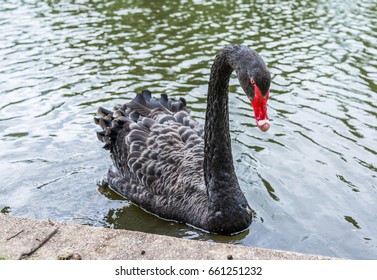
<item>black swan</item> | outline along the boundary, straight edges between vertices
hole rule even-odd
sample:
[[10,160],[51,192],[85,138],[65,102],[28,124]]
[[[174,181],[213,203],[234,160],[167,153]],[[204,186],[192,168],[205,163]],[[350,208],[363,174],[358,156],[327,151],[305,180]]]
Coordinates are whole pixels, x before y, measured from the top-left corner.
[[149,91],[145,90],[130,102],[112,111],[99,107],[95,121],[104,130],[97,133],[99,139],[106,143],[105,148],[109,149],[117,170],[108,172],[108,183],[111,188],[140,207],[163,218],[178,221],[214,233],[230,235],[247,229],[252,220],[252,211],[239,185],[233,164],[229,126],[228,103],[228,86],[231,73],[235,70],[241,86],[252,104],[257,124],[262,131],[267,131],[270,126],[267,114],[267,104],[271,79],[270,74],[262,58],[254,51],[243,45],[231,45],[224,48],[216,57],[212,66],[208,88],[206,118],[204,127],[191,118],[186,108],[186,101],[182,98],[176,101],[163,93],[158,101]]

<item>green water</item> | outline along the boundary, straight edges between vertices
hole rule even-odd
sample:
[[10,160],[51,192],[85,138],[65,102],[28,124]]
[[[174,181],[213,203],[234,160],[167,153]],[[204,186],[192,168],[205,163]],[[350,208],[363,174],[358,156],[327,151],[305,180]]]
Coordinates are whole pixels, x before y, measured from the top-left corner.
[[[341,1],[146,1],[2,0],[0,7],[0,211],[11,215],[149,232],[194,239],[232,243],[348,258],[377,259],[377,109],[377,19],[377,2],[373,0]],[[147,88],[156,93],[165,93],[177,97],[184,96],[194,117],[203,124],[209,68],[217,52],[229,43],[242,43],[254,48],[263,56],[272,74],[271,96],[269,102],[270,130],[264,134],[256,128],[252,110],[235,77],[231,79],[230,120],[233,154],[241,187],[257,216],[247,232],[231,237],[216,236],[176,223],[162,220],[141,210],[98,184],[105,176],[112,163],[108,153],[97,140],[93,118],[98,106],[112,107],[130,100],[135,93]]]

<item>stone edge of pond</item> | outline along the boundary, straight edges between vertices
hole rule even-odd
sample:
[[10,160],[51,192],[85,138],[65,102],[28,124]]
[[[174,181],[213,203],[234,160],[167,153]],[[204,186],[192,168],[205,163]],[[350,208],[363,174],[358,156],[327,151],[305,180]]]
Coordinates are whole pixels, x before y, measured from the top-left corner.
[[25,259],[36,259],[40,260],[61,259],[109,260],[209,260],[235,259],[242,260],[324,260],[333,258],[323,256],[304,254],[292,252],[236,245],[190,240],[179,238],[126,230],[101,228],[83,225],[37,220],[0,214],[0,259],[17,259],[23,253],[27,253],[45,241],[33,254],[21,256]]

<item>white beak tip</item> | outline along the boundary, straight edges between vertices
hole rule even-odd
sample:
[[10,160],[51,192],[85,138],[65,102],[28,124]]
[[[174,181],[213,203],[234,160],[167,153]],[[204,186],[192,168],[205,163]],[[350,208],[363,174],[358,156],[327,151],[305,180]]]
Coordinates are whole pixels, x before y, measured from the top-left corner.
[[265,120],[259,120],[257,123],[257,125],[261,131],[266,132],[270,127],[270,123],[268,119],[263,119]]

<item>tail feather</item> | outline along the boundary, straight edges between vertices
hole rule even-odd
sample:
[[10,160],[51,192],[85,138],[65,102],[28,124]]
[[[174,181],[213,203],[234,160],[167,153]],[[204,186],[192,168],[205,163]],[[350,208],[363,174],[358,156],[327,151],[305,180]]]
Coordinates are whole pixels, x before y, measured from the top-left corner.
[[143,90],[142,93],[143,96],[146,101],[150,101],[152,97],[152,95],[150,91],[148,90]]
[[165,107],[168,107],[168,96],[165,94],[161,94],[160,101],[161,105]]
[[[94,118],[94,122],[102,128],[102,131],[97,132],[98,139],[106,144],[104,148],[110,149],[113,153],[112,147],[116,142],[119,131],[123,130],[124,131],[123,135],[127,135],[130,130],[128,126],[139,121],[141,116],[143,117],[152,117],[163,112],[173,116],[175,112],[184,111],[188,112],[185,99],[181,98],[177,100],[173,98],[168,98],[167,94],[161,94],[159,99],[154,98],[149,90],[143,90],[142,93],[136,95],[133,100],[119,107],[114,108],[112,111],[102,107],[99,107],[97,111],[97,117]],[[143,118],[142,121],[146,127],[150,126],[152,121],[147,118]]]
[[111,126],[111,124],[112,120],[107,118],[100,118],[99,122],[99,126],[104,130],[110,126]]
[[151,108],[149,108],[148,104],[143,95],[144,94],[137,94],[135,98],[133,100],[126,104],[127,108],[129,108],[136,111],[137,112],[141,115],[145,116],[149,116],[151,112]]
[[109,115],[112,115],[113,113],[113,112],[107,109],[102,107],[103,106],[100,106],[97,111],[97,115],[101,117],[105,117]]
[[167,94],[161,94],[160,100],[158,100],[151,95],[150,91],[144,90],[141,94],[137,94],[135,98],[130,102],[126,103],[126,107],[133,110],[137,112],[143,116],[149,116],[153,110],[158,109],[170,114],[182,110],[186,110],[186,102],[184,98],[177,100],[173,98],[168,98]]

